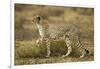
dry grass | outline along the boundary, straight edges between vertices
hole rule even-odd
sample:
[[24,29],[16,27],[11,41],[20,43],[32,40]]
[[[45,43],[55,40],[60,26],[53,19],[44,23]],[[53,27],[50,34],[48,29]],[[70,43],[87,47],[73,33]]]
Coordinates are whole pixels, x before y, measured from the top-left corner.
[[15,61],[15,65],[24,65],[37,64],[45,64],[58,63],[62,63],[75,62],[80,62],[93,61],[94,59],[94,57],[93,56],[87,57],[83,58],[85,59],[81,58],[71,57],[62,58],[61,56],[58,56],[56,57],[43,58],[35,58],[37,59],[31,58],[24,58],[16,59]]
[[[58,63],[67,62],[74,62],[79,61],[77,62],[82,61],[92,61],[94,60],[93,55],[93,47],[92,47],[88,49],[90,52],[90,53],[87,57],[83,58],[79,58],[80,54],[80,50],[75,46],[72,46],[73,51],[72,52],[68,57],[64,58],[62,58],[62,54],[63,55],[67,52],[67,48],[64,42],[65,41],[60,40],[62,41],[59,41],[51,42],[51,56],[52,57],[48,58],[45,57],[47,52],[46,51],[46,45],[42,45],[39,47],[36,45],[34,41],[16,41],[15,54],[15,65],[21,65],[25,64],[23,65],[28,64],[35,64],[50,63],[56,63],[60,62]],[[74,45],[73,43],[72,45]]]

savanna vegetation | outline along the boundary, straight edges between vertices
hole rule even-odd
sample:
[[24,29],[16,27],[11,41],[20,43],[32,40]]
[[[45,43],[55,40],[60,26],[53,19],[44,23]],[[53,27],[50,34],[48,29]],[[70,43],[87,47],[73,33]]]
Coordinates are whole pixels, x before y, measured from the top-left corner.
[[[14,21],[15,25],[15,44],[14,49],[15,57],[14,62],[15,60],[15,65],[35,64],[52,63],[72,62],[81,61],[90,61],[94,60],[94,10],[93,8],[89,8],[71,7],[63,7],[55,6],[39,5],[19,4],[15,4],[15,22]],[[79,58],[80,52],[76,46],[75,45],[76,39],[73,38],[72,43],[73,41],[72,46],[73,50],[71,54],[68,57],[64,58],[60,57],[65,54],[67,50],[67,46],[66,48],[64,41],[60,40],[61,41],[51,41],[51,57],[47,58],[45,57],[46,55],[46,45],[44,44],[38,47],[36,43],[37,38],[38,40],[39,35],[38,30],[35,23],[32,23],[33,16],[37,14],[43,16],[41,17],[45,20],[48,20],[48,22],[51,22],[55,24],[55,26],[61,22],[66,25],[71,24],[71,23],[77,25],[81,31],[80,38],[85,48],[89,50],[90,53],[84,58]]]

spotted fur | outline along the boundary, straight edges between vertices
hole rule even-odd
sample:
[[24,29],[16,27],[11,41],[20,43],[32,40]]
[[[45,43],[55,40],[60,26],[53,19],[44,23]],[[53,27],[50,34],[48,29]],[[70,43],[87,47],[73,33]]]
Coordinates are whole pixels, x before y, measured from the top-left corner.
[[71,42],[72,44],[71,40],[71,36],[75,35],[77,38],[77,47],[81,48],[83,51],[82,50],[82,55],[79,57],[84,57],[88,51],[82,47],[82,43],[81,45],[79,34],[80,36],[79,32],[80,33],[78,29],[74,26],[70,27],[72,26],[66,26],[62,24],[58,24],[60,23],[56,24],[56,26],[52,23],[47,22],[49,21],[43,21],[43,20],[40,16],[36,16],[33,18],[33,22],[35,22],[39,32],[40,37],[37,41],[38,45],[40,43],[41,44],[44,40],[46,42],[47,48],[47,56],[45,57],[49,57],[51,53],[50,48],[50,41],[52,40],[56,40],[63,39],[65,42],[68,49],[68,50],[65,55],[62,56],[65,57],[69,55],[72,51],[72,49]]

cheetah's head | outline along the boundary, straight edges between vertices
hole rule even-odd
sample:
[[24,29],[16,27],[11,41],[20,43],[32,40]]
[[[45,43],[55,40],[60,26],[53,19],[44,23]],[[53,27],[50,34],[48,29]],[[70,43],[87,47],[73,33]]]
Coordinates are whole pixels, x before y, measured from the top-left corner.
[[34,16],[32,21],[34,22],[32,23],[36,23],[39,24],[41,19],[42,18],[38,15],[37,15],[35,16]]

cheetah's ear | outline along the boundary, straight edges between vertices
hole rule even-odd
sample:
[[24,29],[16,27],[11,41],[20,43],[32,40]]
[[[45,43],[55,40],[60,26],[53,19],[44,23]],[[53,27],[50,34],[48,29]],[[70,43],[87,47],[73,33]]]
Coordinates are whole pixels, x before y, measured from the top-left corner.
[[36,15],[36,20],[37,18],[40,22],[41,18],[40,15]]
[[37,18],[40,22],[40,18],[41,19],[39,15]]

